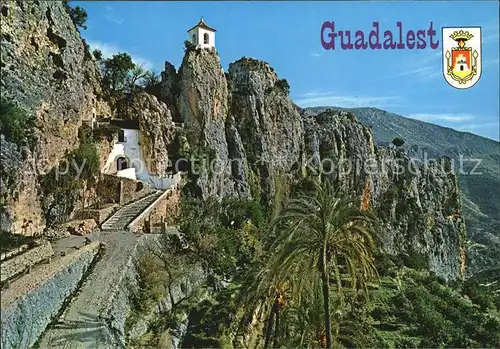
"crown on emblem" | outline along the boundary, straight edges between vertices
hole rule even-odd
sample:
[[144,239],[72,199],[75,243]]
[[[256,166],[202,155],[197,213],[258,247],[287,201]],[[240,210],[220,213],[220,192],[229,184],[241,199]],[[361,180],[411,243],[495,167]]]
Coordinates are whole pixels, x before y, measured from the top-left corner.
[[469,40],[474,36],[467,31],[459,30],[461,31],[456,31],[451,34],[450,37],[452,39],[455,41],[462,40],[464,41]]

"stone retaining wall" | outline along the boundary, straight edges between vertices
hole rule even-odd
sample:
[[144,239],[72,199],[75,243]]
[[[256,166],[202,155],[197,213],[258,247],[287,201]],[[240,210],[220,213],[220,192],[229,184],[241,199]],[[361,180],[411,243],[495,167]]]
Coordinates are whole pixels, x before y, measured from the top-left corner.
[[[161,234],[145,234],[140,240],[135,251],[130,258],[123,276],[114,296],[110,301],[107,310],[106,318],[110,319],[111,326],[111,330],[117,343],[114,344],[118,347],[126,347],[126,342],[127,336],[131,339],[135,339],[147,332],[149,324],[152,322],[161,310],[162,313],[170,310],[172,306],[168,298],[161,302],[152,314],[145,315],[141,317],[135,318],[135,322],[129,328],[128,334],[126,332],[125,324],[127,319],[133,310],[130,301],[130,293],[137,288],[137,273],[134,261],[138,258],[150,248],[156,249],[161,248]],[[205,279],[201,266],[193,266],[190,273],[176,281],[172,288],[174,303],[191,294]]]
[[25,252],[3,262],[0,271],[0,281],[2,282],[9,279],[14,276],[19,274],[24,271],[30,266],[32,266],[53,255],[53,250],[51,244],[47,241],[43,241],[40,245],[26,251]]
[[28,348],[35,344],[38,339],[60,310],[64,303],[72,294],[84,276],[99,250],[99,242],[94,242],[69,255],[57,258],[50,264],[40,266],[35,273],[27,275],[13,283],[10,288],[2,292],[1,307],[1,348],[6,349]]
[[173,224],[179,212],[181,173],[174,175],[174,182],[173,186],[165,191],[160,198],[131,222],[127,228],[132,232],[159,233],[164,233],[163,228],[166,224]]
[[152,193],[154,191],[149,186],[139,181],[134,180],[122,177],[119,177],[111,175],[103,175],[99,185],[99,194],[103,202],[112,203],[117,203],[124,205],[144,197]]
[[99,225],[101,224],[115,212],[120,207],[119,204],[106,204],[101,208],[87,208],[81,209],[75,212],[73,218],[78,220],[89,219],[93,219]]
[[20,246],[9,250],[9,251],[1,253],[0,260],[1,261],[21,253],[28,249],[29,247],[29,245],[28,244],[24,244]]

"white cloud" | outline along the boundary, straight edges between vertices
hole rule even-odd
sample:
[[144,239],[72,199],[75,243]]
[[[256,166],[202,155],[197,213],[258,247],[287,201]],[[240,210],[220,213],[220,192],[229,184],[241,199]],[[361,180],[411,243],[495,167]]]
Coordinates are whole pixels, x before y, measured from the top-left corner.
[[323,106],[336,106],[349,108],[358,107],[374,106],[375,107],[386,107],[398,101],[398,97],[392,96],[385,96],[387,97],[379,96],[344,96],[334,92],[311,92],[298,96],[293,102],[302,107]]
[[462,125],[458,125],[454,128],[459,131],[466,132],[470,132],[484,136],[494,140],[498,141],[500,137],[499,126],[499,122],[497,121],[495,122],[471,123],[465,123]]
[[126,52],[130,54],[134,63],[142,66],[147,69],[151,69],[154,67],[153,63],[149,60],[145,58],[135,54],[122,49],[117,46],[113,44],[106,43],[97,41],[87,41],[88,45],[90,46],[92,50],[97,49],[101,51],[104,58],[110,58],[114,54],[120,52]]
[[436,121],[459,122],[470,121],[475,119],[475,116],[470,114],[462,114],[440,113],[436,114],[426,113],[419,113],[407,115],[407,117],[423,121],[430,121],[428,122]]
[[115,24],[121,24],[125,21],[124,20],[123,18],[120,18],[110,14],[107,14],[103,17],[109,22]]
[[114,10],[115,9],[111,6],[106,6],[106,8],[105,8],[107,12],[108,13],[104,14],[104,18],[109,22],[115,24],[122,24],[124,21],[124,19],[113,14]]
[[319,57],[322,55],[319,53],[311,53],[310,55],[313,57]]

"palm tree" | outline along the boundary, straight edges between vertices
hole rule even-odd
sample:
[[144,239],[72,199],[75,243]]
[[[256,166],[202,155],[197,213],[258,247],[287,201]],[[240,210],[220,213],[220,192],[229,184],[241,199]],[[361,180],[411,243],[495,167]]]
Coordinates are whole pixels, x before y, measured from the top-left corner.
[[251,316],[259,308],[262,313],[266,315],[266,323],[264,329],[264,349],[270,348],[272,340],[273,347],[278,347],[280,328],[280,316],[281,310],[286,304],[288,299],[294,297],[293,293],[294,275],[290,275],[290,277],[281,279],[268,268],[266,264],[263,264],[255,271],[250,270],[245,278],[245,282],[241,288],[239,300],[239,306],[245,307],[246,312],[249,316],[246,321],[243,327],[248,327]]
[[[376,218],[367,210],[362,210],[355,203],[359,200],[342,198],[339,191],[335,190],[329,182],[322,184],[316,183],[314,193],[304,193],[297,199],[292,199],[274,223],[280,232],[272,252],[274,256],[271,268],[280,279],[285,275],[311,276],[315,275],[321,282],[323,304],[326,348],[332,348],[330,297],[330,276],[333,275],[341,304],[343,305],[344,298],[343,294],[345,281],[351,284],[353,291],[361,283],[376,275],[372,254],[375,244],[375,238]],[[347,272],[348,280],[342,280]]]

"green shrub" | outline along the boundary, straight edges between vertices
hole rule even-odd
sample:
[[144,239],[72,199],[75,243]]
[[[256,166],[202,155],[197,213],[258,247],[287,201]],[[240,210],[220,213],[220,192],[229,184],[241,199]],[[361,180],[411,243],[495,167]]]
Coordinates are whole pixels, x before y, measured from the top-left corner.
[[102,61],[103,57],[102,51],[98,49],[94,49],[96,50],[93,50],[92,54],[97,61],[100,62]]
[[402,138],[398,137],[397,137],[393,139],[392,144],[398,147],[402,146],[405,142]]
[[195,258],[202,264],[204,268],[218,278],[228,278],[235,275],[237,269],[245,266],[259,256],[261,238],[266,225],[266,213],[260,203],[253,201],[245,201],[232,198],[226,198],[221,202],[211,199],[203,201],[198,199],[194,199],[183,196],[181,202],[181,216],[178,223],[180,232],[186,237],[188,245],[192,246]]
[[36,123],[35,118],[17,105],[2,98],[0,104],[0,133],[5,136],[5,140],[20,146],[31,145]]
[[426,256],[423,254],[416,252],[412,252],[400,254],[398,257],[402,262],[404,266],[417,270],[424,270],[428,269],[428,262]]
[[194,50],[196,46],[190,41],[189,40],[185,40],[184,43],[185,48],[185,52],[189,52]]
[[289,94],[290,88],[290,86],[287,80],[285,79],[281,79],[277,81],[276,81],[275,85],[280,89],[287,94]]
[[84,29],[87,29],[86,22],[88,18],[88,15],[86,11],[82,7],[78,6],[74,8],[71,7],[68,0],[64,0],[64,5],[67,12],[71,18],[76,27],[80,27]]

